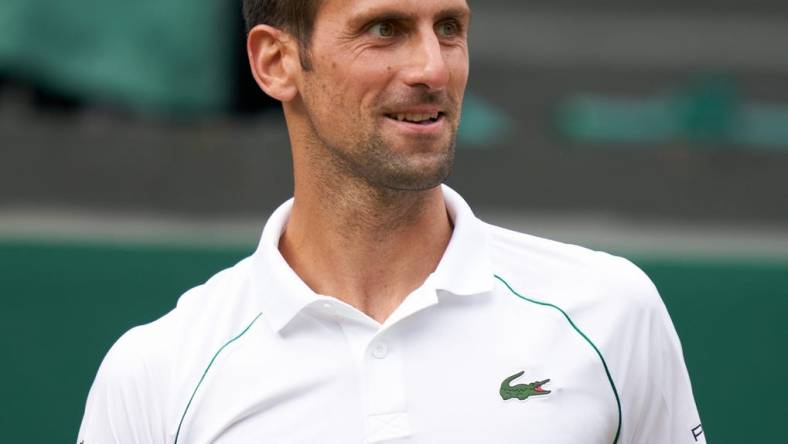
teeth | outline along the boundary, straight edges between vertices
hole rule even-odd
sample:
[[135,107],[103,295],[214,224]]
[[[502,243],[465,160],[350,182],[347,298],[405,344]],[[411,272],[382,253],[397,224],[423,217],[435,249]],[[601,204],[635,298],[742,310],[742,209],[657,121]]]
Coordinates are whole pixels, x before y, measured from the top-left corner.
[[437,119],[439,116],[439,112],[436,112],[428,114],[415,114],[399,113],[392,116],[398,121],[421,122],[431,119]]

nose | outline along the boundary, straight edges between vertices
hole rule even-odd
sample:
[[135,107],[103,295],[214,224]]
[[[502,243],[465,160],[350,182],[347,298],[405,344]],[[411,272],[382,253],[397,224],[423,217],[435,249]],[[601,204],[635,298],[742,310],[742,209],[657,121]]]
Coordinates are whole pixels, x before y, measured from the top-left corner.
[[410,61],[408,68],[405,72],[405,82],[411,86],[420,86],[425,88],[430,91],[438,91],[445,88],[449,80],[449,72],[445,58],[445,54],[437,35],[433,29],[429,29],[419,33],[417,38],[413,39],[413,44],[409,47],[410,53],[409,57]]

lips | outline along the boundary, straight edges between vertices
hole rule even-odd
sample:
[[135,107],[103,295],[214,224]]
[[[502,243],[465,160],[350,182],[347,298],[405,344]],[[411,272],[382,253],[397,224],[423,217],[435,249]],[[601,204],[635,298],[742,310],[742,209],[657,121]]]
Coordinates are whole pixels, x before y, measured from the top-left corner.
[[440,111],[434,111],[430,112],[412,112],[390,113],[385,114],[387,118],[400,122],[415,124],[426,125],[439,121],[444,115],[444,113]]
[[432,112],[414,112],[392,113],[385,114],[388,118],[402,122],[421,124],[435,123],[444,114],[439,111],[434,111]]

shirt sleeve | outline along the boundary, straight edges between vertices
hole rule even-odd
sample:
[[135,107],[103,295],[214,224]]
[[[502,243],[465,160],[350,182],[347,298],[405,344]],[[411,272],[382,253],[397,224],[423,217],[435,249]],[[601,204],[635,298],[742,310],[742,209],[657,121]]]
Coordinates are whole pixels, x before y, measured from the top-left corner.
[[77,444],[164,444],[166,437],[163,433],[160,396],[152,383],[157,378],[151,378],[150,369],[139,352],[139,338],[134,329],[127,333],[116,342],[103,360],[89,393],[83,418],[77,440]]
[[705,435],[696,405],[679,338],[663,302],[650,280],[649,284],[653,292],[653,298],[649,308],[648,321],[642,325],[646,331],[649,354],[647,367],[640,374],[644,376],[645,390],[641,393],[644,397],[637,416],[634,420],[631,444],[687,444],[706,443]]

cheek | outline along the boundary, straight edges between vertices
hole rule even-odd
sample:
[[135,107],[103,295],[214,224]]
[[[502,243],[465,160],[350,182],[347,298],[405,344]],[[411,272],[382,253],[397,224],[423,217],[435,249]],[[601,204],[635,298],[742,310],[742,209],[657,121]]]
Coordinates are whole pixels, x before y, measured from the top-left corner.
[[392,66],[368,64],[357,69],[349,70],[345,70],[339,75],[341,87],[336,90],[344,106],[354,108],[348,111],[354,113],[365,113],[380,107],[386,95],[387,89],[387,80],[393,71]]
[[458,52],[452,54],[447,61],[451,74],[451,81],[455,84],[464,86],[467,82],[469,74],[469,61],[466,53],[462,52]]

